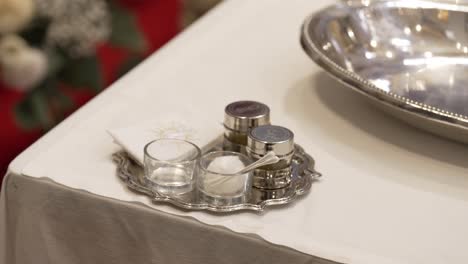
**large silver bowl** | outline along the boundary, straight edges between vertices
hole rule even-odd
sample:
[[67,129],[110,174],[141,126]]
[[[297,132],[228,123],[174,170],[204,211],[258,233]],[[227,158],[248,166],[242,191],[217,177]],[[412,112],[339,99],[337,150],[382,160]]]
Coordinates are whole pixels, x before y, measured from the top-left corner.
[[301,34],[301,42],[304,49],[310,57],[330,74],[353,89],[367,96],[373,102],[395,116],[413,125],[437,134],[460,141],[468,144],[468,6],[446,2],[406,0],[399,1],[379,0],[369,0],[355,1],[351,0],[337,4],[313,14],[304,21]]

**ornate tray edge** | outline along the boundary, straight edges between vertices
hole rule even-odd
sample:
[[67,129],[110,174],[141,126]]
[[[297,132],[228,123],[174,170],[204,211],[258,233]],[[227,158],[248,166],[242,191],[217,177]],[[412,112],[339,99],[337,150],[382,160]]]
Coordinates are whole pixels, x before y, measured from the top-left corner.
[[304,170],[305,177],[309,177],[309,179],[303,187],[295,191],[293,195],[284,198],[278,199],[265,200],[258,204],[247,203],[235,205],[223,206],[219,206],[206,203],[198,204],[190,204],[174,198],[160,194],[153,190],[149,189],[134,181],[132,179],[131,175],[128,175],[125,169],[129,166],[137,166],[136,164],[126,152],[122,151],[113,154],[112,157],[117,166],[117,175],[127,186],[130,190],[147,196],[153,202],[165,202],[184,209],[191,210],[207,210],[212,212],[225,213],[243,210],[252,210],[258,212],[263,212],[266,208],[270,206],[287,204],[308,193],[311,187],[313,182],[318,180],[323,175],[315,170],[315,160],[303,150],[303,148],[296,144],[296,155],[309,161]]
[[[346,5],[342,3],[339,3],[314,13],[306,18],[301,28],[301,32],[300,43],[307,55],[328,73],[347,85],[369,97],[380,101],[404,111],[430,119],[437,122],[441,122],[448,125],[456,126],[466,130],[468,127],[468,116],[463,115],[440,109],[436,107],[430,106],[390,92],[383,91],[373,84],[355,73],[347,70],[337,64],[330,59],[317,47],[309,34],[307,29],[313,19],[322,12],[327,9]],[[395,2],[395,0],[374,0],[370,3],[381,2]],[[434,3],[431,1],[422,1],[428,3]],[[447,6],[452,4],[443,3]]]

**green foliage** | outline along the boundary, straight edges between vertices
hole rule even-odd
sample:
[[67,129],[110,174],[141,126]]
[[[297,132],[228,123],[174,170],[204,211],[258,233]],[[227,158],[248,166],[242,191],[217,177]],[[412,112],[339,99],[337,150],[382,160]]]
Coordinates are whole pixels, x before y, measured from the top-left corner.
[[[70,56],[59,47],[53,46],[44,50],[48,57],[49,71],[45,80],[30,91],[23,98],[15,107],[14,112],[18,125],[26,130],[40,128],[47,130],[63,119],[66,113],[73,109],[74,101],[58,87],[62,84],[75,89],[87,89],[92,93],[97,93],[103,89],[103,79],[101,73],[99,61],[96,55],[76,58]],[[132,55],[119,67],[118,76],[123,75],[143,60],[143,54],[148,45],[144,36],[139,30],[138,23],[133,14],[113,1],[108,1],[109,9],[111,16],[111,34],[108,41],[111,45],[129,50]],[[36,17],[29,27],[19,34],[27,41],[29,45],[43,49],[50,21],[45,18]]]
[[97,92],[101,90],[103,85],[103,82],[99,66],[99,62],[96,56],[91,56],[87,57],[83,57],[74,59],[66,58],[66,63],[62,70],[57,77],[63,82],[75,88],[80,89],[89,89],[93,92]]
[[53,119],[49,111],[49,107],[47,99],[48,98],[47,94],[49,90],[56,89],[56,82],[50,80],[46,80],[38,87],[26,95],[20,103],[16,105],[14,110],[17,122],[19,126],[26,130],[33,129],[39,127],[43,129],[47,129],[51,127],[53,122]]
[[140,63],[143,59],[143,57],[141,56],[134,55],[129,57],[120,67],[117,73],[119,77],[124,75],[131,70]]
[[109,40],[113,45],[124,48],[128,49],[134,52],[140,52],[144,51],[147,47],[147,43],[145,38],[140,31],[135,17],[129,12],[115,3],[109,2],[111,12],[112,22],[111,21],[112,32]]

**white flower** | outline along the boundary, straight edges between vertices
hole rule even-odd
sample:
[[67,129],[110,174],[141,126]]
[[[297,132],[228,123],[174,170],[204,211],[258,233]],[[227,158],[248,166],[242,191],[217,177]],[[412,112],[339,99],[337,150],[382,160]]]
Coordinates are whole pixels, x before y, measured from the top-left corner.
[[104,0],[36,0],[37,14],[50,18],[51,22],[47,30],[46,43],[50,46],[58,46],[64,49],[70,55],[74,57],[87,56],[95,53],[96,44],[104,41],[110,36],[111,30],[111,24],[110,15],[107,2]]
[[4,34],[9,33],[14,33],[20,30],[29,23],[33,16],[34,12],[34,4],[33,0],[0,0],[0,33]]
[[0,62],[1,76],[4,82],[13,89],[25,91],[30,89],[41,82],[47,74],[48,66],[46,55],[39,49],[31,47],[21,38],[15,35],[10,35],[3,37],[0,41]]

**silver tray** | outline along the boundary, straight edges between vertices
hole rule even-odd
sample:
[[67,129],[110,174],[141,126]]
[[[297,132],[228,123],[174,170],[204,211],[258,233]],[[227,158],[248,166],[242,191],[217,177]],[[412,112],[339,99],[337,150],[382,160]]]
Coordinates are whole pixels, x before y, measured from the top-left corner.
[[249,197],[244,200],[235,201],[229,204],[214,204],[203,198],[201,194],[196,189],[183,195],[173,196],[168,196],[161,194],[147,186],[142,166],[136,162],[125,152],[120,152],[113,155],[114,161],[117,165],[117,175],[131,190],[146,195],[154,202],[165,202],[184,209],[195,210],[206,210],[216,212],[231,212],[239,210],[245,210],[262,211],[268,206],[286,204],[293,202],[299,196],[306,194],[310,189],[313,182],[322,176],[314,168],[315,163],[313,158],[304,151],[302,147],[295,145],[296,152],[293,157],[292,170],[292,178],[289,186],[278,190],[262,190],[253,188]]
[[301,35],[301,44],[308,55],[319,65],[334,77],[360,93],[366,95],[373,102],[391,114],[415,126],[449,138],[468,143],[468,6],[446,2],[407,0],[402,1],[374,0],[357,1],[349,0],[335,5],[320,11],[307,18],[303,25]]

